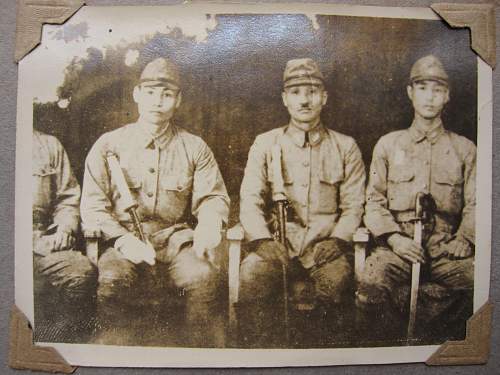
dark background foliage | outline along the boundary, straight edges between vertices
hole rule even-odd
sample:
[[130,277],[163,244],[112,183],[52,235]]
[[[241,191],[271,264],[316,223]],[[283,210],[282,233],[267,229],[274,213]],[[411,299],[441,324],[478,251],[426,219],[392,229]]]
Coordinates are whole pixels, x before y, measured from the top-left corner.
[[[212,149],[217,159],[233,202],[232,221],[237,217],[239,189],[249,148],[257,134],[288,123],[288,114],[281,101],[282,73],[287,60],[292,58],[311,57],[318,62],[326,79],[329,99],[321,115],[326,126],[354,137],[361,149],[368,169],[373,147],[379,138],[390,131],[407,127],[412,123],[413,111],[406,94],[406,86],[412,64],[419,58],[431,53],[441,59],[450,77],[451,99],[442,117],[447,128],[476,141],[477,124],[477,60],[470,48],[469,32],[465,29],[453,30],[440,21],[334,16],[318,16],[319,30],[314,30],[308,17],[298,15],[217,15],[217,28],[210,32],[207,40],[200,43],[183,36],[179,29],[167,34],[157,34],[147,41],[107,50],[105,56],[98,49],[89,49],[87,58],[68,66],[65,82],[58,90],[59,98],[71,98],[71,104],[63,110],[55,103],[34,103],[34,127],[57,136],[66,148],[78,179],[82,180],[85,156],[92,145],[101,134],[136,120],[137,110],[132,98],[132,90],[144,65],[156,57],[167,56],[178,64],[183,74],[183,103],[174,120],[177,124],[202,137]],[[125,66],[125,55],[130,48],[140,50],[139,62],[131,67]]]

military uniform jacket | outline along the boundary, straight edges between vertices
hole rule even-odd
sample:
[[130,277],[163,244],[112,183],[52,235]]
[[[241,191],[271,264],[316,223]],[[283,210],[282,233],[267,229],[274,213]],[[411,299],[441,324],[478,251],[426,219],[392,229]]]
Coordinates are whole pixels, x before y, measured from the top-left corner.
[[364,222],[369,230],[377,237],[394,232],[402,232],[412,237],[412,226],[407,225],[415,216],[415,200],[418,192],[430,193],[436,202],[435,222],[426,245],[432,258],[440,255],[439,244],[452,238],[458,236],[474,245],[475,237],[475,207],[476,147],[470,140],[444,129],[441,122],[426,134],[414,124],[406,130],[396,131],[383,136],[376,145],[374,150],[367,190]]
[[33,214],[33,229],[43,231],[51,224],[56,224],[59,230],[75,233],[78,229],[79,221],[80,186],[73,175],[68,157],[61,143],[54,137],[35,130],[33,134],[32,154],[33,198],[32,204]]
[[272,148],[277,143],[281,148],[282,158],[281,162],[285,191],[290,204],[289,222],[287,224],[287,237],[290,244],[290,257],[298,256],[304,266],[308,268],[314,265],[313,255],[310,246],[317,240],[334,237],[349,241],[360,224],[363,212],[365,177],[365,170],[360,150],[352,138],[329,129],[321,125],[308,133],[309,142],[305,143],[305,133],[292,125],[274,129],[258,136],[250,150],[241,189],[240,220],[249,241],[272,237],[272,232],[269,226],[269,215],[273,203],[271,198],[274,179],[272,169]]
[[143,223],[145,232],[149,235],[159,230],[188,221],[191,215],[198,217],[209,214],[212,218],[227,221],[229,209],[229,200],[223,180],[212,152],[203,140],[174,125],[170,124],[162,134],[154,139],[142,123],[133,123],[105,134],[99,138],[90,151],[86,161],[81,208],[83,225],[100,229],[105,240],[116,238],[133,230],[130,216],[124,209],[124,205],[115,185],[111,180],[105,158],[109,151],[116,154],[132,195],[138,204],[138,213]]

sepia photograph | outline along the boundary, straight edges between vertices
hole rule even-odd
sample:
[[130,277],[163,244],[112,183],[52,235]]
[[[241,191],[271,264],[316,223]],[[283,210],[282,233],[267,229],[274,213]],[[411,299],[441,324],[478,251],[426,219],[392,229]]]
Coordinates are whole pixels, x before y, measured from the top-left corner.
[[27,197],[16,201],[16,302],[32,322],[34,343],[55,347],[70,364],[96,366],[281,366],[411,362],[425,361],[444,341],[465,339],[467,321],[488,299],[490,265],[491,187],[491,115],[484,104],[491,100],[491,70],[471,48],[468,29],[453,29],[429,9],[295,4],[191,4],[153,7],[83,7],[63,25],[44,25],[41,44],[19,63],[16,194]]

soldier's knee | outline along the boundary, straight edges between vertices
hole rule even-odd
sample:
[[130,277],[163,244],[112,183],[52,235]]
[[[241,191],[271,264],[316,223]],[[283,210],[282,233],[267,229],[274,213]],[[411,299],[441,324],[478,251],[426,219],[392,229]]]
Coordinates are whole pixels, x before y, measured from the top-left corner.
[[343,302],[345,298],[347,289],[349,289],[344,286],[340,287],[336,286],[326,285],[316,285],[316,295],[319,300],[325,301],[330,303],[339,304]]
[[353,293],[354,289],[354,277],[352,268],[347,261],[344,261],[341,257],[335,264],[331,264],[323,269],[323,270],[312,275],[315,281],[316,296],[321,300],[327,301],[331,303],[339,304],[343,302],[348,294]]
[[72,275],[76,278],[80,280],[80,285],[95,285],[97,280],[97,269],[90,261],[87,257],[79,253],[77,253],[72,256],[71,262],[72,266],[70,271]]
[[387,291],[383,289],[373,285],[361,284],[355,294],[355,303],[358,308],[363,309],[367,309],[373,306],[379,306],[387,303],[388,299]]
[[361,284],[365,284],[377,287],[380,287],[385,284],[385,280],[387,280],[389,276],[391,268],[391,264],[387,262],[383,261],[377,257],[370,256],[366,261],[363,273],[359,276]]
[[97,293],[98,301],[103,302],[110,300],[120,300],[128,298],[129,294],[134,287],[137,279],[137,274],[133,268],[133,264],[127,265],[122,262],[111,265],[108,264],[106,267],[99,267],[99,272]]
[[61,293],[70,297],[75,297],[94,292],[97,280],[97,271],[87,257],[76,251],[64,251],[56,253],[52,256],[48,255],[44,261],[42,273],[36,277],[44,278],[50,286],[56,289]]
[[462,264],[461,273],[463,281],[463,285],[464,289],[473,289],[474,287],[474,263],[472,258],[465,259]]
[[240,273],[240,281],[242,289],[248,288],[252,288],[255,286],[272,284],[278,275],[281,274],[281,267],[277,267],[277,263],[271,262],[267,262],[255,253],[251,253],[241,262]]
[[207,261],[199,261],[194,264],[190,272],[186,276],[188,280],[188,284],[194,287],[212,288],[216,282],[217,276],[216,270],[211,266]]
[[469,270],[466,272],[464,272],[464,284],[465,288],[463,289],[468,289],[473,290],[474,288],[474,272],[473,270]]
[[433,278],[445,287],[455,290],[471,290],[474,286],[474,267],[473,258],[467,258],[465,259],[453,260],[441,259],[433,271]]
[[358,289],[356,292],[356,306],[362,308],[374,305],[379,305],[385,303],[388,299],[387,281],[389,277],[390,264],[381,261],[375,257],[369,257],[366,262],[364,271],[359,277],[359,282]]
[[262,259],[254,253],[252,253],[243,259],[240,268],[240,281],[246,283],[251,282],[253,278],[259,271],[262,267]]
[[277,287],[281,285],[280,280],[282,273],[281,267],[277,267],[277,263],[271,262],[267,262],[255,253],[251,253],[241,262],[240,273],[240,301],[244,302],[246,301],[265,298],[275,292]]
[[265,275],[271,275],[282,269],[277,267],[275,262],[269,262],[260,257],[259,255],[254,252],[252,252],[245,257],[241,264],[240,269],[240,278],[242,282],[250,282],[260,278]]
[[170,269],[170,277],[177,288],[181,288],[187,291],[200,289],[211,290],[217,287],[218,277],[217,270],[208,261],[197,257],[192,249],[185,249],[176,257]]
[[458,268],[455,273],[451,273],[448,280],[445,282],[450,288],[458,290],[472,290],[474,287],[474,268],[472,262],[468,263],[469,262],[463,262]]
[[86,265],[80,265],[77,272],[70,283],[69,291],[82,295],[95,294],[96,289],[97,285],[97,271],[96,267],[91,264]]

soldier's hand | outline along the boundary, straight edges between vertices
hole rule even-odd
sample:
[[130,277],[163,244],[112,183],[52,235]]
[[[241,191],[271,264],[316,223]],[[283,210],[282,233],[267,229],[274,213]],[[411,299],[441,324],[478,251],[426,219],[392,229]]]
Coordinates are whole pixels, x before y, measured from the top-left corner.
[[75,242],[75,238],[71,232],[66,231],[62,230],[58,230],[53,235],[53,250],[55,251],[59,251],[71,249],[74,246]]
[[126,259],[135,264],[140,264],[138,263],[144,262],[152,266],[155,264],[156,253],[152,245],[148,242],[144,243],[131,233],[128,233],[118,238],[115,243],[115,248],[123,254]]
[[463,240],[456,238],[446,243],[440,245],[444,251],[442,252],[450,259],[461,259],[466,258],[472,256],[473,250],[471,245],[465,240]]
[[424,251],[421,246],[411,239],[398,233],[395,233],[388,238],[387,242],[394,252],[395,253],[402,258],[412,263],[425,263]]
[[53,243],[54,243],[52,235],[48,236],[43,235],[44,231],[38,231],[34,230],[32,235],[33,243],[33,252],[41,256],[46,256],[53,251]]
[[196,254],[200,259],[208,258],[209,262],[214,259],[210,259],[213,253],[209,251],[215,249],[220,243],[222,239],[221,232],[222,222],[217,223],[213,222],[209,225],[206,223],[202,223],[200,222],[195,229],[193,239],[193,247]]
[[338,258],[342,255],[349,250],[349,244],[346,242],[338,238],[330,238],[316,243],[313,248],[314,256],[314,260],[317,266],[320,266],[324,264],[332,261]]
[[282,264],[287,265],[289,260],[287,248],[279,242],[275,241],[271,239],[266,239],[262,240],[257,240],[259,241],[256,246],[255,251],[259,256],[265,260],[270,261],[278,261]]

